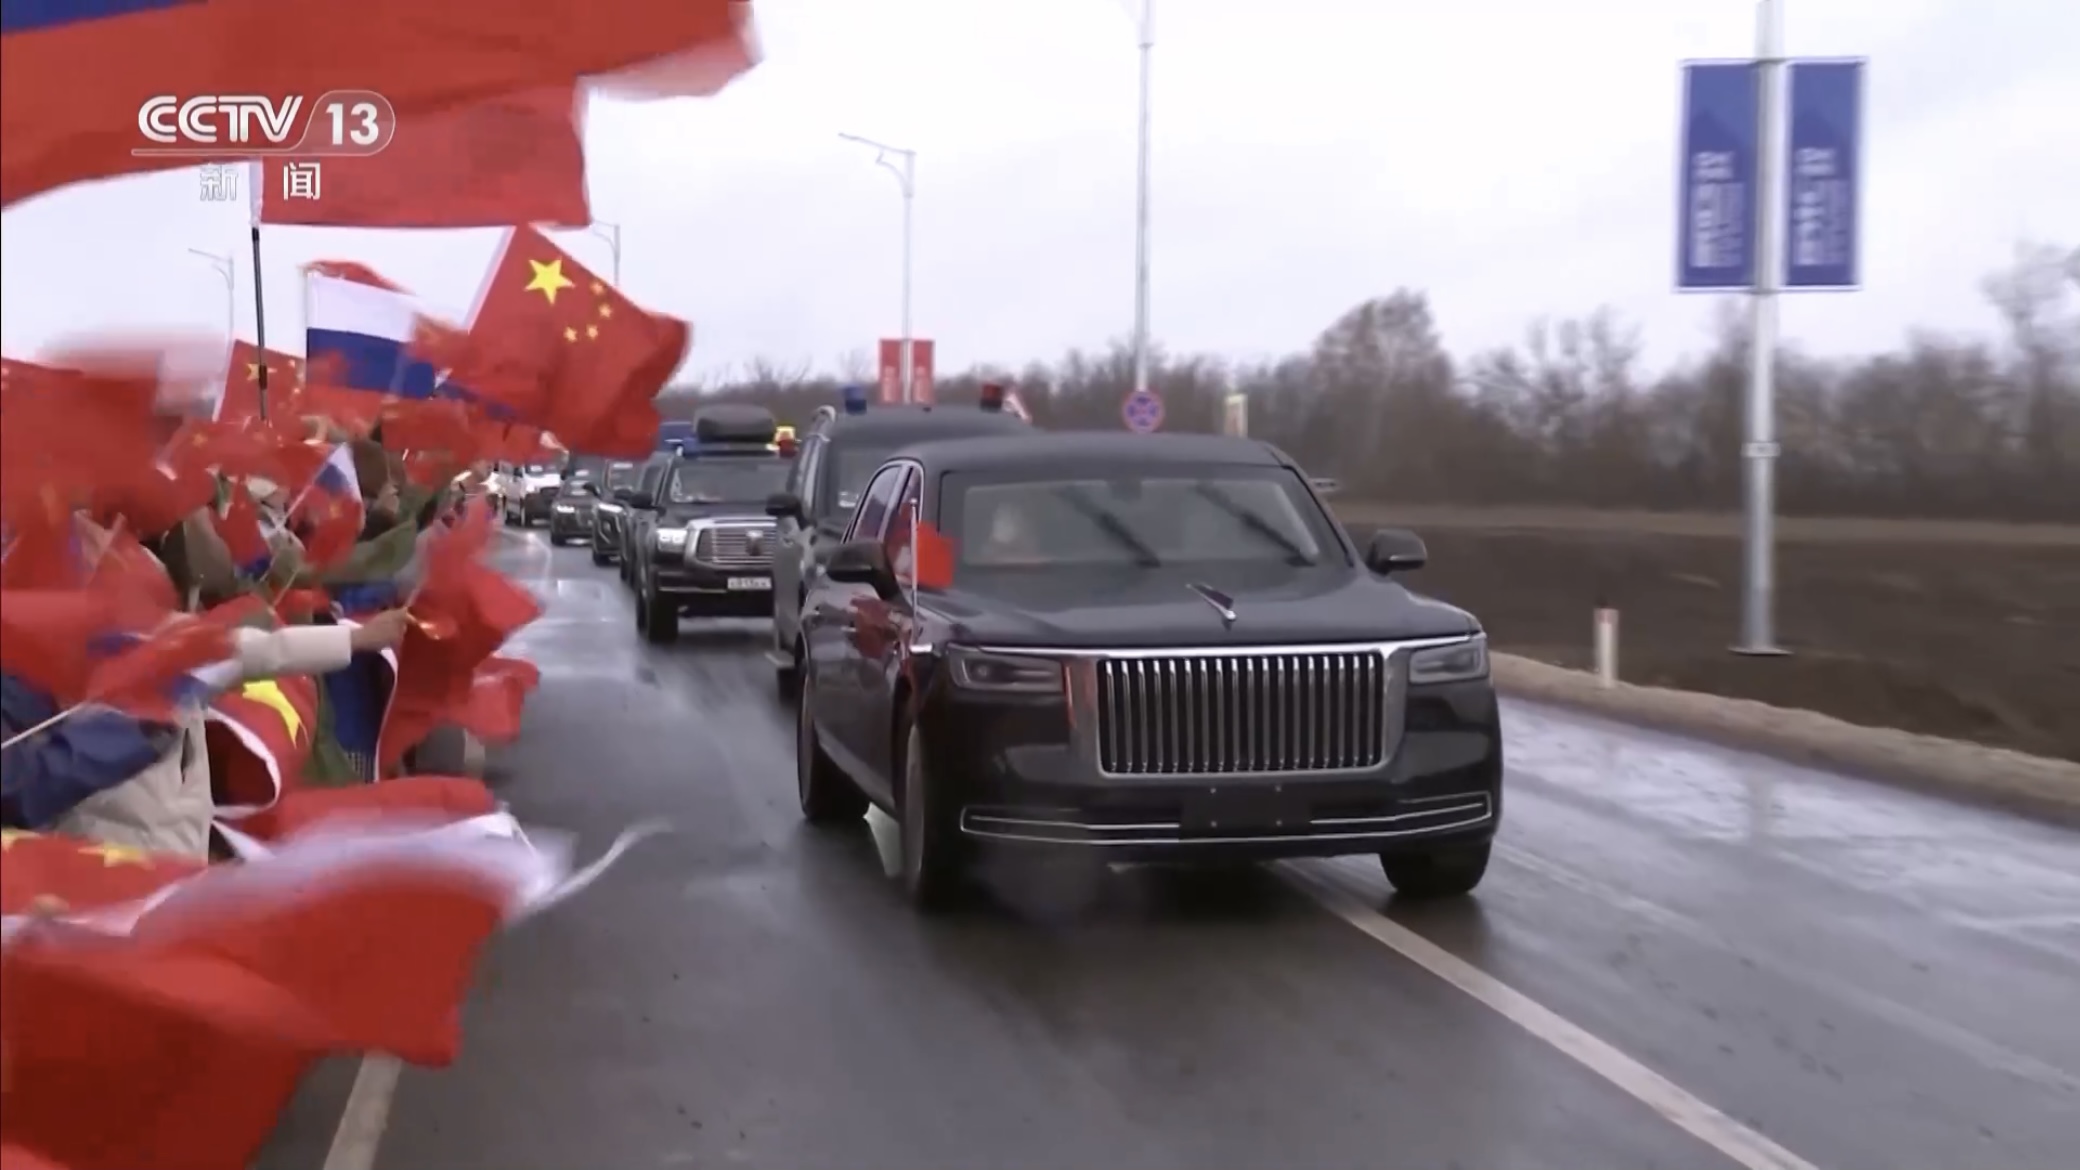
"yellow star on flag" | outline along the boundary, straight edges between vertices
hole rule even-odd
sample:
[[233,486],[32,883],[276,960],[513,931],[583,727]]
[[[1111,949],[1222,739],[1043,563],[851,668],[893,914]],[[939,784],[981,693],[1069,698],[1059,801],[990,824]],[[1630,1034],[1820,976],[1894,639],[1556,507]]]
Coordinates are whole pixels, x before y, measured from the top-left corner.
[[595,325],[588,325],[585,331],[589,340],[597,340],[600,334],[599,326]]
[[0,830],[0,852],[10,848],[19,840],[32,839],[38,836],[36,833],[18,829],[6,828]]
[[601,303],[597,309],[598,316],[604,319],[613,317],[613,307],[611,303]]
[[545,263],[532,260],[528,262],[534,274],[524,291],[541,291],[548,302],[553,305],[558,291],[576,286],[562,271],[562,259],[558,259]]
[[563,332],[567,342],[575,342],[578,335],[576,329],[572,327],[566,327]]
[[249,381],[257,382],[262,363],[247,363]]
[[277,713],[290,735],[292,743],[302,740],[304,729],[302,718],[277,681],[271,679],[248,682],[242,685],[239,692],[242,697],[265,706]]
[[151,865],[151,856],[147,851],[129,846],[106,843],[101,843],[81,849],[84,854],[100,856],[105,867],[114,867],[120,865]]

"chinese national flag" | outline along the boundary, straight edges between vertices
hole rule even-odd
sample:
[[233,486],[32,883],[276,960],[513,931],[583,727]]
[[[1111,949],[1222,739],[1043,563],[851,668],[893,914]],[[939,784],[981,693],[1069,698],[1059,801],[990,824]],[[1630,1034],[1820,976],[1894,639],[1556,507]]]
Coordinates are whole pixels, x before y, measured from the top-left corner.
[[0,499],[0,521],[12,526],[24,515],[43,515],[113,493],[134,492],[163,477],[158,465],[164,421],[158,413],[159,383],[157,369],[142,369],[142,355],[111,356],[111,368],[95,373],[36,366],[34,374],[17,362],[0,394]]
[[206,863],[196,859],[95,842],[71,836],[35,833],[0,828],[0,914],[11,916],[33,913],[74,914],[129,902],[151,895],[169,883],[201,871]]
[[[206,714],[206,741],[211,769],[213,796],[221,816],[239,809],[268,810],[293,791],[310,756],[318,723],[318,682],[310,676],[285,676],[272,679],[250,681],[216,696]],[[244,831],[260,834],[248,822],[267,814],[256,811],[239,825]]]
[[467,352],[451,363],[453,380],[554,435],[568,448],[605,456],[640,458],[653,450],[659,419],[652,401],[684,359],[691,335],[685,322],[645,311],[533,228],[513,228],[496,262],[466,339]]
[[222,396],[215,416],[221,422],[240,422],[261,417],[259,379],[263,365],[267,371],[268,414],[270,418],[293,417],[294,409],[284,410],[296,401],[304,383],[303,363],[300,358],[271,349],[263,350],[251,343],[241,339],[234,341]]
[[260,197],[262,223],[373,228],[445,228],[500,227],[523,222],[576,228],[590,223],[582,139],[583,95],[568,84],[500,95],[415,117],[390,145],[374,156],[325,159],[319,199],[273,198],[283,187],[285,158],[266,157]]
[[95,3],[7,3],[0,50],[0,137],[8,145],[0,166],[0,205],[81,180],[188,165],[189,158],[134,155],[138,110],[154,95],[247,94],[318,96],[332,90],[372,90],[385,96],[401,121],[398,141],[408,141],[419,118],[492,98],[645,66],[640,79],[653,97],[712,92],[754,63],[749,3],[742,0],[450,0],[367,0],[349,5],[330,0],[101,0]]
[[387,818],[406,816],[419,823],[429,821],[453,823],[498,812],[499,799],[480,781],[464,777],[423,775],[402,777],[346,787],[313,787],[290,792],[268,814],[241,821],[237,828],[265,842],[281,842],[326,822],[360,821],[380,823]]

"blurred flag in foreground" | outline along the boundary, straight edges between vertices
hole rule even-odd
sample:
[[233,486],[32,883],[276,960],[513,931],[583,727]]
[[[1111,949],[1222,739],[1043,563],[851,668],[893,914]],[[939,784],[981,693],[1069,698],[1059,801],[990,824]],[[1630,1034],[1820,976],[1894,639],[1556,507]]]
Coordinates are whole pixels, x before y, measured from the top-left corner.
[[418,118],[492,98],[648,65],[633,81],[645,94],[663,96],[711,93],[753,64],[749,3],[742,0],[460,0],[362,0],[353,4],[318,0],[8,0],[0,19],[0,205],[81,180],[192,165],[190,157],[133,154],[146,143],[136,129],[142,105],[157,95],[255,94],[302,97],[299,123],[310,118],[327,91],[374,91],[386,98],[407,136]]
[[285,157],[269,157],[256,164],[254,199],[259,221],[265,224],[383,228],[502,227],[520,222],[578,228],[592,221],[585,186],[582,93],[565,84],[495,97],[418,117],[378,155],[324,159],[321,185],[315,198],[286,198]]

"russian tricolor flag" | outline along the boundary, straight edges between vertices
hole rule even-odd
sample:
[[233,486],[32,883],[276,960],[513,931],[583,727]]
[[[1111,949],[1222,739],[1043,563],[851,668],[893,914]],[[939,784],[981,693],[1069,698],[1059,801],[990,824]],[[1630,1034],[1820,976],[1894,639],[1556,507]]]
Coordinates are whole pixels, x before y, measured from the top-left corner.
[[415,298],[359,265],[325,264],[307,271],[306,365],[315,372],[322,369],[325,385],[408,399],[423,399],[435,396],[441,380],[431,364],[413,359],[407,351],[422,309]]
[[365,509],[350,446],[343,443],[335,447],[310,484],[298,496],[290,508],[290,521],[301,537],[307,562],[314,567],[329,566],[351,551],[365,522]]

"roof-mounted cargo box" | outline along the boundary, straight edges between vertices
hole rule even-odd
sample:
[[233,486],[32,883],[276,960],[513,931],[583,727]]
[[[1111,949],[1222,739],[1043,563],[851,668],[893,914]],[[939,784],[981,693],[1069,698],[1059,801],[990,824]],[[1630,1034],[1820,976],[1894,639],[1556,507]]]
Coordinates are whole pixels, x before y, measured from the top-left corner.
[[764,447],[773,443],[779,428],[777,420],[770,410],[752,404],[722,404],[702,410],[696,417],[694,425],[694,439],[702,446],[726,444],[748,444]]

